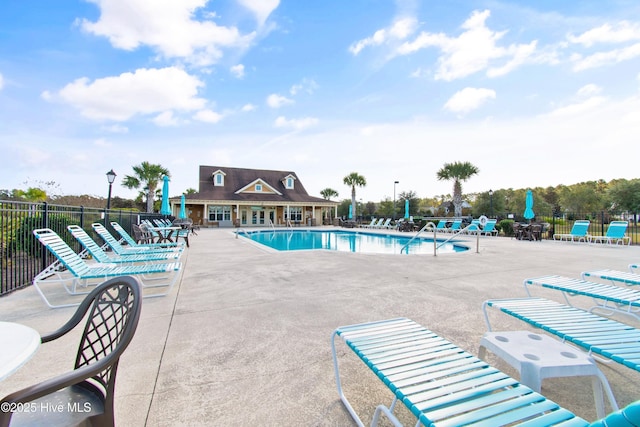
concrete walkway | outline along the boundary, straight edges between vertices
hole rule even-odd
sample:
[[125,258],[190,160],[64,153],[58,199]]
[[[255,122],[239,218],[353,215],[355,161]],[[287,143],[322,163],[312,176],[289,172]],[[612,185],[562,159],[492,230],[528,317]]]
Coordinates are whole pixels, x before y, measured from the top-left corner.
[[[484,299],[526,296],[522,283],[524,278],[552,273],[578,277],[582,270],[600,268],[627,269],[627,264],[640,262],[640,247],[609,247],[549,241],[531,242],[499,237],[481,237],[479,254],[475,249],[475,238],[466,238],[472,247],[470,253],[439,255],[382,255],[311,251],[273,253],[266,251],[224,229],[203,229],[193,238],[185,256],[183,276],[168,297],[144,299],[142,316],[136,336],[121,360],[116,390],[116,419],[119,426],[295,426],[355,426],[339,400],[336,391],[330,349],[330,336],[336,326],[402,316],[411,318],[475,355],[486,328],[481,308]],[[14,375],[0,384],[0,396],[71,368],[78,335],[42,345],[34,357]],[[0,320],[21,322],[44,333],[59,327],[70,316],[74,309],[48,309],[31,286],[0,299]],[[369,420],[377,403],[389,404],[392,396],[350,351],[340,346],[339,354],[345,382],[345,390],[364,419]],[[585,378],[546,379],[542,394],[590,421],[596,418],[590,380]],[[601,368],[609,380],[620,407],[640,398],[640,373],[613,363]],[[499,313],[492,313],[492,324],[496,330],[528,329],[524,324]],[[509,366],[490,355],[489,362],[518,378]],[[402,406],[397,413],[410,426],[416,423]],[[536,289],[536,295],[561,300],[559,294]]]

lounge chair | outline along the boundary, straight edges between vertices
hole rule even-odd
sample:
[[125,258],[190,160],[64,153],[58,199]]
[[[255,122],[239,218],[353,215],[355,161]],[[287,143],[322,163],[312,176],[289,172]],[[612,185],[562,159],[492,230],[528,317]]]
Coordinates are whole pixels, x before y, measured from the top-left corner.
[[339,327],[332,334],[331,345],[336,384],[339,396],[355,423],[361,427],[365,425],[348,400],[342,387],[336,344],[338,336],[389,389],[394,397],[390,408],[380,404],[375,409],[371,425],[377,425],[381,416],[385,416],[396,426],[402,426],[400,420],[393,414],[396,403],[402,402],[417,419],[416,425],[431,426],[445,425],[449,426],[470,425],[494,426],[501,425],[545,426],[549,425],[602,427],[607,426],[633,426],[627,420],[636,420],[640,411],[640,401],[629,404],[626,408],[613,412],[604,418],[591,424],[582,419],[478,358],[460,348],[410,319],[400,318]]
[[359,227],[364,228],[371,228],[375,225],[378,220],[379,219],[373,218],[370,223],[365,225],[362,225]]
[[628,285],[640,285],[640,275],[633,273],[608,269],[603,269],[599,270],[583,271],[581,274],[582,278],[586,280],[588,278],[596,278],[604,280],[608,280],[614,283],[622,283]]
[[[176,247],[181,246],[184,244],[175,242],[173,243],[170,242],[158,244],[159,243],[140,243],[130,236],[130,235],[121,225],[116,222],[112,222],[110,223],[114,230],[121,236],[120,242],[125,242],[129,246],[133,248],[153,248],[172,247]],[[133,224],[134,227],[139,227],[137,224]]]
[[392,218],[386,218],[383,223],[374,228],[384,229],[388,229],[391,228],[390,223],[392,220]]
[[450,227],[446,228],[443,228],[442,232],[454,233],[460,230],[462,224],[462,220],[453,220]]
[[446,232],[446,230],[447,220],[439,220],[435,228],[438,232]]
[[181,269],[181,262],[176,262],[141,265],[122,265],[97,263],[91,264],[86,262],[53,231],[45,228],[33,230],[34,235],[58,260],[37,275],[33,280],[33,285],[44,301],[50,308],[66,307],[78,305],[78,303],[72,303],[61,305],[54,305],[49,302],[39,285],[46,283],[61,283],[68,294],[79,295],[89,293],[78,289],[111,277],[132,275],[143,279],[148,276],[153,278],[158,277],[151,275],[161,274],[168,277],[168,281],[151,285],[141,280],[140,283],[142,287],[168,287],[166,292],[147,295],[148,297],[163,296],[169,293],[178,276]]
[[598,243],[617,244],[630,245],[631,241],[630,237],[625,235],[628,227],[628,221],[611,221],[608,227],[606,234],[603,236],[588,235],[587,240],[591,243]]
[[582,296],[592,298],[596,305],[589,310],[593,312],[596,308],[608,315],[612,312],[616,312],[632,316],[640,320],[640,289],[635,289],[625,288],[614,285],[590,282],[583,279],[579,279],[554,275],[527,279],[523,282],[528,296],[532,296],[528,287],[536,285],[544,288],[556,290],[562,293],[567,304],[570,305],[569,296]]
[[600,358],[609,359],[640,372],[640,330],[626,324],[594,314],[584,310],[542,298],[523,298],[499,299],[488,300],[483,303],[483,310],[488,330],[492,331],[489,319],[487,308],[492,307],[556,336],[566,342],[571,343]]
[[629,268],[630,272],[635,273],[640,269],[640,264],[629,264]]
[[475,234],[480,232],[481,230],[481,224],[479,219],[475,219],[471,221],[471,222],[468,226],[464,228],[464,234]]
[[590,222],[589,220],[576,220],[573,225],[570,233],[566,234],[554,234],[553,237],[554,240],[567,241],[578,241],[587,242],[587,235]]
[[498,235],[498,231],[495,227],[497,223],[497,219],[489,219],[484,226],[481,231],[482,236],[483,235]]
[[146,263],[175,260],[179,259],[183,252],[181,252],[137,254],[125,256],[109,256],[79,225],[68,225],[67,229],[81,244],[90,255],[99,263],[114,263],[118,264],[123,263]]
[[93,222],[92,227],[102,239],[117,255],[124,256],[155,253],[170,253],[183,250],[183,247],[173,247],[175,248],[167,247],[125,247],[116,239],[110,233],[102,224]]

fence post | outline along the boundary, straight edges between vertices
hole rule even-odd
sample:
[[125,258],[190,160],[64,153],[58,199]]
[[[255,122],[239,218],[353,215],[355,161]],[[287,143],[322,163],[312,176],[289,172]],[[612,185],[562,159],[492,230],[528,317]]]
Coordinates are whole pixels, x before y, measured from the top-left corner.
[[603,236],[605,235],[604,222],[604,210],[602,210],[601,213],[601,235]]
[[[48,219],[48,204],[45,200],[45,202],[43,202],[42,215],[43,216],[42,223],[42,227],[45,228],[49,228]],[[42,253],[41,260],[41,270],[42,270],[46,269],[47,265],[47,258],[48,250],[42,246],[41,249],[41,255]]]
[[83,228],[84,228],[84,223],[85,215],[84,206],[81,205],[80,208],[80,227]]

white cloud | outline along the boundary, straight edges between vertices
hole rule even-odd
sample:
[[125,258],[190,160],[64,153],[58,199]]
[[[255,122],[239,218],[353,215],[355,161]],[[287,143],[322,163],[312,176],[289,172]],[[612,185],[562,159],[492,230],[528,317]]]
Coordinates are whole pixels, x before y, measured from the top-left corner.
[[396,19],[391,26],[377,31],[370,37],[358,41],[354,43],[349,47],[349,51],[354,55],[358,55],[365,47],[372,46],[378,46],[393,41],[397,41],[405,39],[414,32],[417,26],[417,22],[415,18],[411,17]]
[[562,117],[568,116],[572,116],[579,117],[583,114],[595,109],[605,103],[606,99],[607,98],[594,96],[589,98],[584,101],[577,103],[558,108],[554,110],[547,115],[551,116]]
[[241,109],[241,111],[246,112],[248,112],[256,110],[257,108],[256,106],[250,103],[249,104],[245,104]]
[[3,76],[0,72],[0,90],[2,90],[4,86],[4,81]]
[[132,73],[124,73],[118,76],[97,79],[91,83],[88,78],[80,78],[62,88],[54,98],[47,90],[41,95],[45,99],[53,99],[58,98],[80,110],[82,115],[91,119],[102,120],[125,121],[138,114],[162,113],[169,110],[177,110],[190,111],[200,109],[204,107],[206,100],[197,96],[198,89],[203,86],[202,82],[197,78],[176,67],[170,67],[161,69],[139,69]]
[[240,64],[231,67],[230,70],[231,74],[236,77],[236,78],[241,79],[245,76],[245,69],[244,65]]
[[581,44],[586,47],[590,47],[598,43],[621,43],[631,41],[640,40],[640,24],[630,23],[627,21],[621,21],[613,26],[608,23],[603,24],[602,26],[591,29],[577,36],[570,34],[566,38],[572,43]]
[[296,130],[301,130],[318,124],[319,120],[316,118],[309,117],[298,119],[287,119],[283,116],[279,116],[275,121],[274,126],[278,128],[288,128]]
[[570,59],[574,62],[573,71],[579,71],[609,65],[640,57],[640,42],[626,47],[612,50],[605,52],[600,52],[585,56],[578,54],[573,55]]
[[580,96],[590,96],[595,95],[601,92],[602,88],[594,84],[587,84],[579,89],[577,93]]
[[196,11],[204,7],[208,0],[90,0],[100,8],[100,17],[95,23],[84,19],[78,21],[82,29],[94,35],[107,37],[114,47],[126,50],[133,50],[142,45],[150,46],[168,58],[184,58],[191,63],[204,66],[215,63],[223,55],[222,48],[247,48],[255,37],[255,33],[242,35],[237,28],[220,26],[210,20],[195,20]]
[[304,78],[301,83],[293,85],[290,89],[290,94],[293,96],[297,95],[298,93],[302,91],[308,94],[313,94],[318,87],[318,84],[312,79]]
[[129,132],[129,129],[125,126],[123,126],[119,124],[115,124],[107,126],[103,126],[100,128],[108,132],[121,134],[125,134]]
[[224,116],[221,114],[208,109],[199,111],[192,117],[196,120],[208,123],[218,123]]
[[466,113],[478,108],[488,100],[496,98],[496,91],[484,88],[474,88],[468,87],[454,94],[446,103],[443,108],[456,113]]
[[291,99],[290,99],[278,94],[272,94],[267,97],[267,98],[266,102],[269,107],[274,108],[279,108],[285,105],[291,104],[295,102]]
[[[435,47],[440,49],[442,53],[438,60],[438,66],[435,76],[436,80],[450,81],[470,75],[488,68],[487,75],[491,77],[501,76],[511,71],[529,60],[535,51],[537,42],[533,41],[527,44],[511,45],[505,48],[496,44],[507,32],[496,32],[489,29],[485,24],[490,15],[490,10],[484,11],[474,11],[461,27],[465,31],[457,37],[449,37],[441,32],[437,34],[425,32],[420,33],[413,41],[406,42],[399,46],[395,53],[402,55],[412,54],[424,48]],[[491,63],[499,59],[507,59],[506,64],[489,68]]]
[[163,127],[173,126],[177,126],[179,123],[178,119],[174,116],[172,111],[164,111],[156,116],[152,121],[158,126]]
[[238,0],[239,3],[249,10],[254,14],[259,25],[262,26],[267,19],[270,14],[279,6],[280,0]]

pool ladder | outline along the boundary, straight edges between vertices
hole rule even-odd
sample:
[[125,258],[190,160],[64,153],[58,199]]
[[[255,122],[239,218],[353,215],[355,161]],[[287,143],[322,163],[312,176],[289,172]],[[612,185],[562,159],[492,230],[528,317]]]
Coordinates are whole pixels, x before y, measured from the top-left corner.
[[[416,239],[421,233],[429,228],[433,229],[434,252],[434,256],[437,256],[437,249],[444,245],[455,237],[458,236],[464,232],[469,231],[471,226],[475,224],[470,224],[466,227],[458,230],[445,240],[438,244],[436,236],[437,236],[437,230],[436,225],[432,222],[428,222],[418,233],[414,236],[401,248],[400,253],[401,253],[410,245],[412,241]],[[475,232],[477,237],[476,248],[476,253],[479,253],[479,239],[481,231],[476,225],[476,230],[470,230]]]

